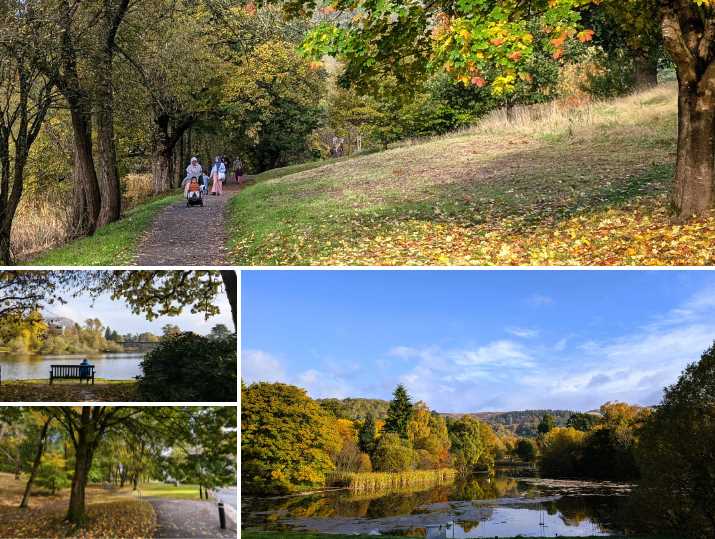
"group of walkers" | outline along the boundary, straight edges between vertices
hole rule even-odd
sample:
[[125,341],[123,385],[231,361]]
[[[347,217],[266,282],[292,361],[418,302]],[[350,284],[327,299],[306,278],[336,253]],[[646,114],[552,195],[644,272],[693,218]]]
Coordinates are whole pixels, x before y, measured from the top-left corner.
[[[189,165],[186,170],[186,176],[182,183],[185,193],[188,194],[190,185],[193,179],[197,180],[201,187],[201,191],[207,195],[211,186],[210,194],[214,196],[221,196],[223,193],[223,185],[226,181],[230,167],[230,161],[224,156],[216,156],[210,170],[209,175],[205,174],[204,170],[197,157],[192,157]],[[235,179],[237,183],[241,183],[244,173],[244,167],[239,157],[234,160],[233,166]]]

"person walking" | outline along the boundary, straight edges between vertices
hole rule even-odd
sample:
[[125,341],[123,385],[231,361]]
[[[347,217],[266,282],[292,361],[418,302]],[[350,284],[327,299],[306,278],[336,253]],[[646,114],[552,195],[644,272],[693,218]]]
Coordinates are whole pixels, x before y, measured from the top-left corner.
[[217,196],[222,195],[223,189],[223,183],[226,178],[226,167],[222,160],[220,156],[217,156],[211,171],[211,177],[213,182],[211,194]]
[[197,157],[192,157],[189,165],[186,170],[186,176],[182,183],[190,181],[191,177],[201,178],[203,174],[203,169],[199,162]]
[[240,157],[236,157],[233,164],[234,170],[235,180],[237,184],[241,183],[243,179],[244,171],[243,164]]

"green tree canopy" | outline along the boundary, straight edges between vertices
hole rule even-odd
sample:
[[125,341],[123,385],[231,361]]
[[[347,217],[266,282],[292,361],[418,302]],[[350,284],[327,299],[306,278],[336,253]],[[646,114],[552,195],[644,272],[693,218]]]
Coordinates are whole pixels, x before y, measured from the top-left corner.
[[640,509],[641,514],[647,515],[651,525],[661,531],[668,530],[694,538],[712,537],[715,533],[715,459],[713,453],[715,446],[715,345],[704,352],[699,362],[691,364],[685,369],[676,383],[666,389],[663,400],[646,422],[641,432],[638,454],[642,479],[640,483],[639,494],[643,505]]
[[413,414],[413,406],[409,395],[404,386],[400,384],[396,388],[393,393],[393,398],[390,403],[387,414],[384,427],[384,432],[391,432],[395,433],[402,438],[407,439],[408,434],[407,429],[410,420]]
[[284,384],[255,383],[247,387],[242,386],[241,415],[241,450],[242,458],[241,481],[243,493],[284,493],[322,485],[328,472],[335,468],[329,456],[339,451],[340,441],[333,429],[330,416],[300,388]]

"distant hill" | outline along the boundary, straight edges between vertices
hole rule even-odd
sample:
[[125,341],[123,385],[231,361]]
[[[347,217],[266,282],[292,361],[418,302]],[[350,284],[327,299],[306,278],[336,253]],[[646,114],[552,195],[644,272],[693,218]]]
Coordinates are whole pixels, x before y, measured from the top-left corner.
[[467,415],[481,420],[486,422],[499,431],[506,430],[510,431],[516,435],[526,437],[537,435],[537,426],[545,414],[550,414],[555,417],[556,426],[565,426],[570,416],[575,412],[567,410],[553,410],[545,409],[543,410],[531,410],[500,412],[453,413],[447,413],[441,414],[447,417],[459,418]]
[[[574,412],[567,410],[526,410],[522,411],[492,412],[458,413],[441,413],[443,416],[456,419],[467,415],[483,421],[491,425],[497,431],[509,431],[516,435],[527,437],[537,435],[537,427],[543,416],[548,413],[554,416],[557,426],[564,426]],[[371,411],[375,418],[385,419],[390,401],[378,399],[354,398],[345,399],[318,399],[319,404],[339,418],[355,420],[362,419]]]

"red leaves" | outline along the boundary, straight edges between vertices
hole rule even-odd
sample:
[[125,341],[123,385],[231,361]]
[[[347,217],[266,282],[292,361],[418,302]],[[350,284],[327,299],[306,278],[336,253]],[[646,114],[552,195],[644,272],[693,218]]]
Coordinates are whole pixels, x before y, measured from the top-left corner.
[[581,31],[577,34],[577,38],[583,43],[590,41],[591,41],[595,33],[593,30],[589,29]]
[[471,78],[471,83],[476,86],[481,88],[485,86],[486,82],[487,81],[483,78],[479,76],[476,76]]

